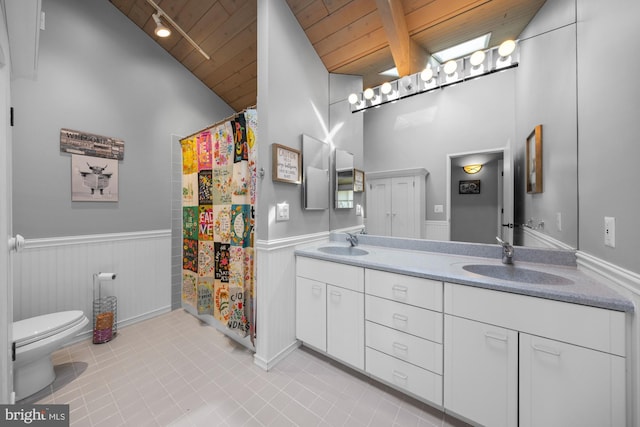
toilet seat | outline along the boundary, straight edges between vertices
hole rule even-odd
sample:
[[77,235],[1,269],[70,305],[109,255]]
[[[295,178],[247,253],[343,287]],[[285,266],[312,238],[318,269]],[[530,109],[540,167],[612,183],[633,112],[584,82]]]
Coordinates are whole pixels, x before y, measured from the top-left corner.
[[61,332],[81,323],[85,318],[84,313],[79,310],[71,310],[43,315],[18,321],[13,323],[13,340],[18,348],[46,338]]

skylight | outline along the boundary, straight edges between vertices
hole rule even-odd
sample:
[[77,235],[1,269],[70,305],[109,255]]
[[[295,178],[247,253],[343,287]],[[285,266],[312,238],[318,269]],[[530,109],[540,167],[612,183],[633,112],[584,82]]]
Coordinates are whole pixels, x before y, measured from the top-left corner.
[[491,34],[489,33],[484,35],[467,41],[446,49],[433,53],[432,57],[436,59],[439,63],[442,63],[468,55],[478,50],[487,49]]
[[399,77],[398,69],[395,67],[392,68],[385,71],[380,72],[379,74],[382,75],[394,77]]

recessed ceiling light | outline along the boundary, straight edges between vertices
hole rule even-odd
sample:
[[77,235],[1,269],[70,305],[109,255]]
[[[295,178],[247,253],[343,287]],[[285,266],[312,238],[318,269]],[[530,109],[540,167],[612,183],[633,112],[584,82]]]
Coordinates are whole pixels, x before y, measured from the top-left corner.
[[432,54],[432,55],[439,63],[444,63],[450,60],[460,58],[478,50],[485,49],[487,48],[492,33],[489,33],[484,35],[459,44]]

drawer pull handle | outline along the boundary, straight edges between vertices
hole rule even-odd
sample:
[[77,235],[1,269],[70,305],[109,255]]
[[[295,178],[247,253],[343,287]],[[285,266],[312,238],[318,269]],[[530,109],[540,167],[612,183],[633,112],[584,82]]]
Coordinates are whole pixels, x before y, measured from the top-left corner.
[[508,342],[508,337],[504,335],[494,333],[490,332],[485,332],[485,337],[488,338],[500,341],[507,342]]
[[331,291],[331,295],[337,297],[341,297],[341,292],[337,291]]
[[394,313],[392,317],[394,318],[392,319],[398,320],[403,322],[407,322],[408,321],[408,317],[407,316],[396,313]]
[[400,372],[394,370],[393,372],[393,376],[398,378],[404,381],[405,381],[409,378],[408,377],[407,375]]
[[533,344],[532,347],[534,350],[552,355],[560,357],[561,353],[560,351],[555,349],[535,344]]
[[312,288],[312,292],[315,294],[321,294],[322,288],[320,285],[313,285]]
[[401,350],[399,351],[407,352],[408,350],[408,346],[405,345],[397,342],[394,342],[392,346],[396,349]]
[[392,290],[393,288],[393,291],[401,293],[407,293],[408,289],[406,286],[398,285],[393,285]]

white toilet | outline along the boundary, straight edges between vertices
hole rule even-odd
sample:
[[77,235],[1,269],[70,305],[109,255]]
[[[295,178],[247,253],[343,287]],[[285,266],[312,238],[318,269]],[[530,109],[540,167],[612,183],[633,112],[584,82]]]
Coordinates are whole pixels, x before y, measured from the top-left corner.
[[16,401],[29,396],[42,389],[54,381],[55,375],[51,358],[52,353],[70,341],[88,324],[88,320],[82,311],[75,310],[48,314],[22,320],[13,323],[13,338],[16,348],[16,356],[13,364],[14,380],[14,390],[16,394]]

